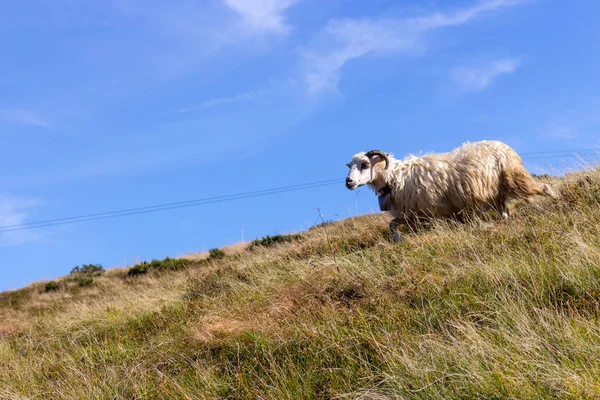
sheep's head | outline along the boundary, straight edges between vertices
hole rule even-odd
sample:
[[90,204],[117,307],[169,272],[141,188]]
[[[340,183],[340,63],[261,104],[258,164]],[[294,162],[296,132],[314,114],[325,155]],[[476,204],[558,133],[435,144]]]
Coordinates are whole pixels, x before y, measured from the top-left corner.
[[360,186],[371,183],[376,177],[376,173],[377,169],[387,170],[389,163],[389,159],[387,154],[379,150],[372,150],[366,153],[362,152],[354,155],[351,162],[347,166],[351,169],[346,179],[346,187],[351,190],[353,190]]

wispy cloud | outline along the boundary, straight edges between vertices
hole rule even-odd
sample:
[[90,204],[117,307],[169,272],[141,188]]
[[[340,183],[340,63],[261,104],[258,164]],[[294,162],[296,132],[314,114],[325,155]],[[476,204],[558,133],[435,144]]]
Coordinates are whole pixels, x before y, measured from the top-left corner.
[[198,104],[176,110],[172,113],[178,114],[179,113],[184,113],[201,110],[210,109],[216,107],[252,100],[266,95],[270,93],[268,90],[257,90],[237,94],[239,95],[230,96],[218,97],[207,100]]
[[29,110],[19,109],[9,109],[5,110],[0,110],[0,120],[7,122],[24,125],[34,126],[41,127],[47,127],[51,125],[48,122],[37,115],[33,112]]
[[[40,201],[25,199],[20,199],[13,197],[0,194],[0,227],[4,227],[21,224],[27,222],[33,208],[40,205]],[[0,232],[0,246],[15,246],[30,242],[39,239],[39,234],[32,230],[24,230],[18,231]]]
[[444,28],[460,26],[488,13],[520,4],[524,0],[488,0],[470,7],[446,13],[434,13],[418,17],[373,19],[369,18],[336,20],[330,21],[305,52],[305,59],[304,80],[308,87],[310,92],[315,93],[327,90],[336,89],[341,69],[348,61],[367,55],[382,55],[404,53],[409,54],[424,50],[425,45],[424,40],[428,33]]
[[289,32],[290,26],[286,23],[284,13],[291,6],[301,0],[224,0],[226,5],[241,16],[249,29],[258,32],[284,34]]
[[507,58],[486,63],[483,65],[472,67],[461,67],[455,68],[452,72],[452,78],[461,85],[464,90],[475,91],[479,91],[488,87],[497,77],[515,72],[519,66],[519,61],[514,59]]

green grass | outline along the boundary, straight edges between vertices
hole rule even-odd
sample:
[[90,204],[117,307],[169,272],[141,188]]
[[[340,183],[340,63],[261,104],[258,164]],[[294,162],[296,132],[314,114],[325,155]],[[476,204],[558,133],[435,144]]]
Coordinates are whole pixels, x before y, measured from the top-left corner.
[[108,271],[87,287],[63,285],[45,294],[43,284],[0,295],[0,365],[0,398],[114,398],[359,399],[493,399],[516,398],[580,399],[600,397],[600,172],[590,171],[555,181],[561,199],[516,204],[512,220],[477,219],[465,224],[440,221],[416,233],[406,232],[404,242],[392,245],[385,215],[366,216],[320,226],[300,235],[303,239],[256,247],[237,255],[213,260],[189,261],[177,268],[168,267],[170,261],[155,262],[154,273],[131,274],[126,271]]
[[302,239],[302,235],[298,234],[290,234],[286,235],[276,235],[272,236],[268,235],[260,239],[257,239],[251,242],[250,248],[261,247],[270,247],[279,244],[293,242],[298,241]]

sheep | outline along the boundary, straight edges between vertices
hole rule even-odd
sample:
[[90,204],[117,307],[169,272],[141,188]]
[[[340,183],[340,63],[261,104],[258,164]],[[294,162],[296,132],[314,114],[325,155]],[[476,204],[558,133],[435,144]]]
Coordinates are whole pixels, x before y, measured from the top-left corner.
[[395,242],[401,241],[397,229],[400,224],[410,225],[422,219],[448,217],[456,217],[460,219],[468,212],[484,212],[491,209],[496,209],[503,218],[508,218],[510,214],[507,203],[510,199],[528,198],[535,195],[557,197],[548,185],[537,182],[526,170],[519,155],[510,146],[498,141],[482,141],[473,143],[466,143],[450,152],[437,154],[429,154],[419,157],[411,155],[402,160],[397,160],[391,155],[378,150],[355,154],[348,166],[350,170],[346,179],[346,188],[353,190],[365,184],[375,191],[379,198],[381,211],[389,211],[393,218],[389,225]]

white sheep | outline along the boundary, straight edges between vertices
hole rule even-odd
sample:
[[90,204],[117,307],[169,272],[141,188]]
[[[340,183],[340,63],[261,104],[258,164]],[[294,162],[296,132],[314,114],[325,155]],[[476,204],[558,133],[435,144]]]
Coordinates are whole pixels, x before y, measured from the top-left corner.
[[422,218],[443,217],[455,216],[461,218],[465,212],[484,212],[490,209],[495,209],[505,218],[510,217],[507,202],[512,199],[525,198],[535,195],[556,196],[548,185],[537,182],[526,170],[519,155],[506,144],[496,141],[483,141],[474,143],[467,143],[447,153],[431,154],[418,157],[412,155],[402,160],[397,160],[391,155],[378,150],[359,153],[353,156],[351,163],[346,165],[351,169],[346,179],[346,185],[351,191],[367,183],[378,195],[382,211],[389,211],[394,218],[390,223],[395,242],[401,240],[396,227],[400,224],[411,224]]

